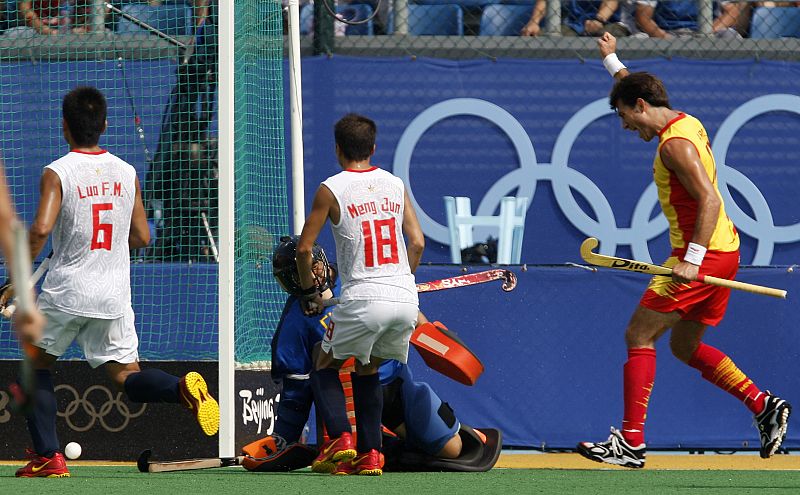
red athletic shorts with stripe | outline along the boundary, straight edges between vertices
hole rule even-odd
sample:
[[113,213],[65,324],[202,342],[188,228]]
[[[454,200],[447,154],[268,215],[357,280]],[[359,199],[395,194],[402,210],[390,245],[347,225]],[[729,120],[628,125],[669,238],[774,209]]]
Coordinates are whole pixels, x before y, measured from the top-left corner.
[[[731,289],[695,282],[687,284],[676,283],[669,276],[654,276],[640,301],[640,305],[658,312],[665,313],[676,311],[680,314],[682,320],[696,321],[706,325],[715,326],[721,321],[725,313]],[[739,264],[739,250],[731,252],[708,251],[699,270],[699,274],[734,280]],[[671,268],[684,258],[685,249],[675,250],[663,265]]]

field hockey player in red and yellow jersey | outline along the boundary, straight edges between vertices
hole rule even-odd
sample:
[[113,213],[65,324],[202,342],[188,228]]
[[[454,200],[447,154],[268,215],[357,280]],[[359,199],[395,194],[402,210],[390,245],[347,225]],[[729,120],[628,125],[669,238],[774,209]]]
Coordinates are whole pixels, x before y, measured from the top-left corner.
[[717,182],[717,170],[706,130],[697,118],[671,108],[664,85],[656,76],[643,72],[630,73],[616,56],[616,39],[606,32],[598,41],[604,65],[616,81],[609,98],[625,129],[637,132],[644,141],[658,140],[653,172],[660,204],[668,221],[672,253],[664,265],[672,269],[672,277],[654,276],[626,328],[628,360],[624,366],[624,413],[621,432],[612,427],[608,441],[579,443],[577,452],[591,460],[634,468],[645,467],[644,425],[650,396],[654,383],[656,363],[655,342],[671,328],[670,346],[673,354],[680,360],[699,371],[705,379],[739,399],[755,416],[761,443],[760,456],[767,459],[776,452],[785,438],[791,406],[784,400],[758,388],[722,351],[701,342],[707,327],[717,325],[723,318],[731,289],[698,283],[698,276],[710,275],[733,280],[739,264],[739,238],[736,230],[726,213]]

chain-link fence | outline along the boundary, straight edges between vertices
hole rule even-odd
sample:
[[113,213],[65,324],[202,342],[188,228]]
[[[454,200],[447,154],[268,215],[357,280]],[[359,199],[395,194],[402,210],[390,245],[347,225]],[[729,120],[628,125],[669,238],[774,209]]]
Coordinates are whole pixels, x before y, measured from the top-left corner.
[[[364,56],[404,55],[455,58],[512,57],[538,58],[596,57],[596,47],[593,38],[607,31],[619,38],[620,53],[626,57],[673,56],[720,59],[751,57],[794,60],[800,52],[800,2],[713,2],[709,0],[654,0],[595,1],[567,0],[382,0],[334,5],[333,0],[319,0],[301,6],[300,29],[306,53],[341,54]],[[335,22],[331,13],[336,9],[339,20]]]

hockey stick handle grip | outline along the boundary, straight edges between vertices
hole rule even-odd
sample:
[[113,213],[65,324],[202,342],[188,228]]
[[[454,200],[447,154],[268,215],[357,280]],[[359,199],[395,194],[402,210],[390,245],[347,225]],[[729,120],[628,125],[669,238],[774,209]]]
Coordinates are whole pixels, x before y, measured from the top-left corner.
[[787,291],[785,290],[768,287],[732,280],[705,275],[699,275],[697,280],[702,283],[738,290],[784,299],[787,297]]
[[[53,254],[52,251],[40,264],[31,277],[30,282],[32,286],[36,284],[42,277],[49,266],[50,260]],[[11,319],[17,308],[17,304],[12,303],[7,306],[0,312],[0,316],[7,319]]]

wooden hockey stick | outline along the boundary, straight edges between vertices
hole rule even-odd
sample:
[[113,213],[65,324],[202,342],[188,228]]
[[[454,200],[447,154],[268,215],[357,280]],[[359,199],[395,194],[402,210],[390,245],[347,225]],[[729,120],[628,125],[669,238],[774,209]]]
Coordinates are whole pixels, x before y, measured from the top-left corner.
[[[517,281],[516,275],[512,271],[504,269],[493,269],[480,272],[462,275],[426,282],[416,284],[417,291],[420,293],[450,289],[474,285],[499,280],[503,280],[502,290],[507,292],[511,291],[516,287]],[[338,298],[332,298],[324,301],[325,308],[339,303]]]
[[[12,228],[14,257],[10,267],[11,277],[13,281],[16,298],[15,304],[4,309],[12,308],[7,317],[10,318],[17,306],[22,312],[31,312],[35,306],[34,281],[32,281],[31,266],[31,259],[27,231],[21,222],[15,222]],[[22,358],[19,371],[18,382],[9,384],[9,391],[13,399],[14,408],[22,414],[27,414],[32,410],[33,400],[36,384],[32,359],[34,352],[33,342],[39,339],[40,335],[24,335],[18,327],[17,336],[22,352]]]
[[151,461],[152,449],[147,449],[141,453],[137,461],[137,466],[139,471],[153,473],[205,469],[236,466],[240,466],[243,456],[215,458],[210,458],[192,459],[169,461]]
[[[597,254],[592,251],[599,245],[598,239],[591,237],[583,241],[580,248],[581,255],[584,261],[593,265],[629,271],[666,276],[672,276],[672,269],[662,266],[639,261]],[[702,283],[785,299],[788,291],[705,275],[699,275],[697,281]]]

